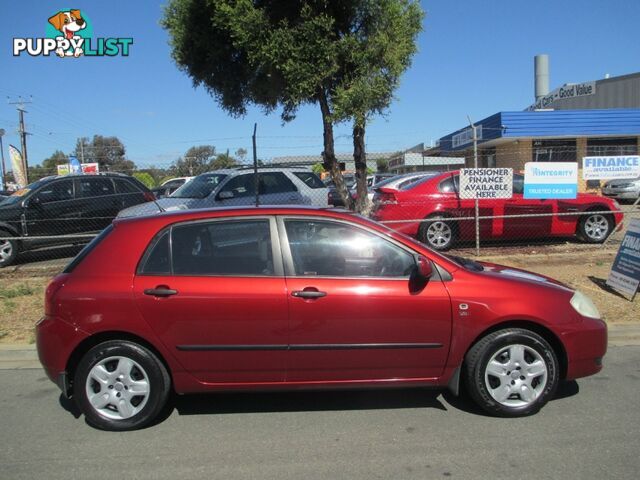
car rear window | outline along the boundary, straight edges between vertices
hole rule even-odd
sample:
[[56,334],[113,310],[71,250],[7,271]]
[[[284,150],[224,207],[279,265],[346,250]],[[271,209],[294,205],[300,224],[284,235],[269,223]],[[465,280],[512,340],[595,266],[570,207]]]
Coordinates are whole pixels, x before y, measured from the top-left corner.
[[306,184],[308,187],[313,189],[326,188],[325,184],[324,184],[316,174],[312,172],[293,172],[293,174]]
[[83,248],[65,268],[62,273],[70,273],[92,252],[113,230],[113,223],[106,228],[97,236]]

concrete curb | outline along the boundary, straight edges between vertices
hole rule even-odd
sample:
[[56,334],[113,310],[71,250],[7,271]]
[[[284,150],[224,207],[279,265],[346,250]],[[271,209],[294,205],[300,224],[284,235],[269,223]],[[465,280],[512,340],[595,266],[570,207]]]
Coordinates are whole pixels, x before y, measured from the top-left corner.
[[[37,369],[41,368],[35,345],[31,344],[0,344],[0,370],[21,369]],[[609,324],[609,346],[640,346],[640,323],[632,324]]]

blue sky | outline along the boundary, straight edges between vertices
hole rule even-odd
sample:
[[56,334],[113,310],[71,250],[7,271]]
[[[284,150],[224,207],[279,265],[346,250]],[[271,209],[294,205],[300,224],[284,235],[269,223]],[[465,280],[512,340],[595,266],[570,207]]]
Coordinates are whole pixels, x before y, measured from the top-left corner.
[[[170,57],[166,33],[159,25],[163,3],[151,1],[77,1],[71,4],[37,0],[0,1],[0,12],[6,21],[0,35],[0,127],[8,131],[4,137],[5,157],[9,143],[19,146],[15,106],[7,104],[19,95],[31,99],[26,116],[30,165],[38,164],[55,150],[72,151],[78,136],[117,135],[125,144],[128,156],[140,166],[150,165],[167,166],[192,145],[213,144],[220,151],[250,149],[253,124],[258,123],[258,156],[266,159],[282,155],[315,155],[322,151],[321,118],[317,107],[303,108],[295,120],[283,126],[277,113],[267,116],[255,107],[242,120],[229,117],[202,88],[194,89],[190,79],[177,69]],[[376,118],[367,129],[367,151],[394,151],[432,141],[466,124],[466,114],[477,120],[501,110],[521,110],[533,102],[533,55],[540,53],[550,54],[551,89],[568,82],[582,82],[640,71],[640,45],[637,34],[640,6],[638,0],[571,0],[559,1],[489,0],[477,1],[426,0],[421,3],[427,14],[413,65],[404,76],[395,101],[385,117]],[[12,56],[12,37],[44,37],[48,16],[65,7],[80,8],[93,22],[94,37],[134,37],[130,56],[72,58]],[[336,127],[336,151],[351,152],[350,125]]]

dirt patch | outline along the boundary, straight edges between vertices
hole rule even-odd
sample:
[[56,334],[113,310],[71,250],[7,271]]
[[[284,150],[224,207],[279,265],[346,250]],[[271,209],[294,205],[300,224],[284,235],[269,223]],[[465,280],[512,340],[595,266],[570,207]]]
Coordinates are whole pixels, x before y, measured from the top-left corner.
[[[640,294],[632,303],[608,289],[605,283],[618,248],[614,245],[604,248],[569,243],[552,245],[504,247],[483,247],[479,260],[502,264],[525,269],[552,277],[574,288],[579,289],[591,297],[608,323],[640,323]],[[42,315],[44,291],[51,277],[48,271],[14,271],[0,273],[0,343],[32,343],[34,339],[34,325]],[[474,258],[474,249],[460,249],[453,253]],[[58,272],[52,270],[51,275]]]

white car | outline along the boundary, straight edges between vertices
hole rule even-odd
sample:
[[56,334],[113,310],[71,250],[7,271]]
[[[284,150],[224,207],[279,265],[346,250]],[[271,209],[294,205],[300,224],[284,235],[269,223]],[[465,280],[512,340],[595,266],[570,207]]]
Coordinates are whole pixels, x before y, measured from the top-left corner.
[[[232,206],[255,205],[256,198],[255,187],[255,177],[252,168],[241,168],[214,171],[198,175],[174,192],[171,196],[123,210],[117,217],[126,217],[143,215],[163,211]],[[258,194],[260,205],[310,205],[328,207],[328,189],[316,174],[310,170],[302,168],[260,168],[258,173],[259,181]]]

